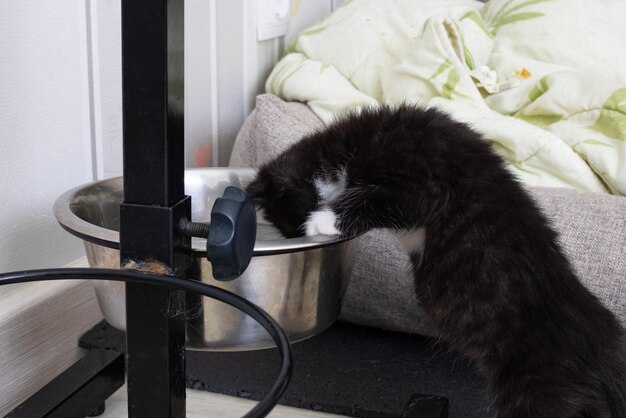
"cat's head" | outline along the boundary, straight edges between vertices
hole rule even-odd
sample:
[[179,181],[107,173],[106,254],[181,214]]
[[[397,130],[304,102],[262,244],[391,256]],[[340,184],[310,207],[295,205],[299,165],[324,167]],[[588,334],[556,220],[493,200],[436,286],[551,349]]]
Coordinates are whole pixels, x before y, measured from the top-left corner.
[[253,198],[255,205],[263,211],[265,218],[278,228],[283,235],[288,238],[299,237],[305,234],[304,226],[311,212],[317,209],[319,199],[315,187],[308,178],[296,175],[284,171],[284,166],[281,170],[271,166],[265,166],[259,170],[256,177],[246,188],[247,193]]

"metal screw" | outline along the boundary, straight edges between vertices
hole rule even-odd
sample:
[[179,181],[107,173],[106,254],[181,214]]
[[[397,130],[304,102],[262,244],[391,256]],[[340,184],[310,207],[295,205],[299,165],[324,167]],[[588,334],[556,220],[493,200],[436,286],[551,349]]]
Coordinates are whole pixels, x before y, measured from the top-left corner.
[[181,231],[185,236],[204,238],[208,238],[209,234],[210,224],[196,222],[192,222],[187,220],[181,220]]

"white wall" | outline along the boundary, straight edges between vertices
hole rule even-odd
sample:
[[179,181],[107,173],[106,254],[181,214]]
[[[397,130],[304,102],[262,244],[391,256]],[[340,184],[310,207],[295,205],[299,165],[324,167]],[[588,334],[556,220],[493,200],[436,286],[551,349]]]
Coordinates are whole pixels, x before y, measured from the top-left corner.
[[[257,4],[263,4],[263,0],[187,0],[185,4],[185,134],[187,167],[227,165],[235,137],[245,118],[253,109],[255,96],[264,90],[264,83],[273,66],[282,55],[285,46],[296,33],[314,23],[342,4],[344,0],[292,0],[291,21],[287,37],[257,42]],[[90,9],[93,64],[94,107],[95,111],[94,126],[95,143],[98,151],[96,162],[98,178],[121,174],[121,82],[119,0],[89,0]],[[268,5],[273,1],[265,0]]]
[[49,266],[60,266],[81,256],[82,247],[78,240],[72,239],[57,225],[52,215],[52,205],[57,196],[71,187],[92,180],[91,135],[87,57],[85,2],[76,0],[3,0],[0,15],[0,272]]
[[122,175],[122,84],[121,61],[121,5],[120,0],[84,0],[87,9],[86,22],[87,26],[86,43],[89,52],[88,61],[91,97],[92,137],[92,156],[95,178],[100,179],[118,176]]

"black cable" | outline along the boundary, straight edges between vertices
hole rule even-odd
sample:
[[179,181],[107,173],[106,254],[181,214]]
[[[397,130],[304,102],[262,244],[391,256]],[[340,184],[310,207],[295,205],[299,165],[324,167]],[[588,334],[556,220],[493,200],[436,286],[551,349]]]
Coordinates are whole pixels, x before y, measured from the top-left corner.
[[149,285],[157,285],[197,293],[221,301],[242,311],[257,321],[270,335],[276,344],[281,358],[281,365],[279,373],[271,389],[260,402],[242,418],[259,418],[264,417],[271,411],[287,388],[292,372],[292,353],[290,344],[284,332],[273,318],[253,303],[235,294],[205,283],[183,278],[123,270],[109,269],[75,268],[57,268],[51,269],[33,270],[0,274],[0,286],[18,283],[53,280],[107,280],[131,282]]

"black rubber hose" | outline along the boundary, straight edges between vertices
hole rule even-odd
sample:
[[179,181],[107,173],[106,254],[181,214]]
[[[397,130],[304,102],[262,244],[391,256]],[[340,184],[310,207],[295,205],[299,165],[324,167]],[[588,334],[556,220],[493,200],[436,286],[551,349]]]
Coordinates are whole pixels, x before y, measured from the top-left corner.
[[265,417],[275,406],[287,387],[292,373],[292,353],[290,344],[284,332],[271,316],[249,301],[235,294],[208,284],[197,281],[177,277],[113,269],[71,268],[50,269],[33,270],[0,274],[0,286],[9,284],[53,280],[107,280],[131,282],[149,285],[157,285],[197,293],[221,301],[238,309],[250,316],[266,329],[276,344],[281,358],[281,364],[279,373],[271,389],[260,402],[242,418],[258,418]]

